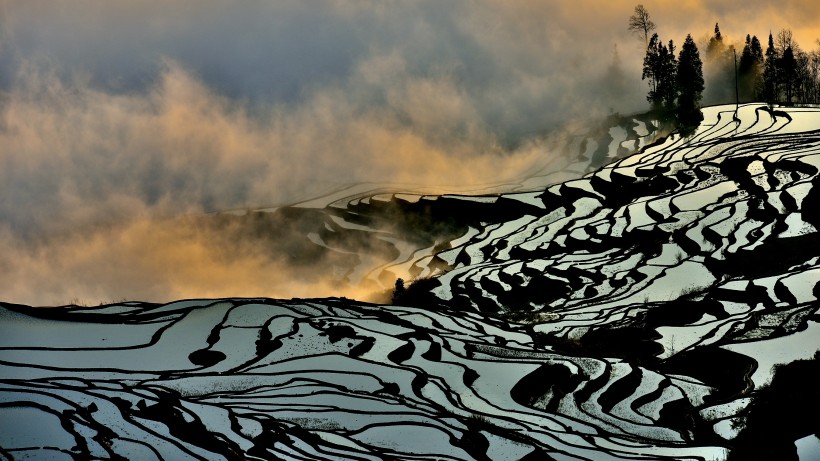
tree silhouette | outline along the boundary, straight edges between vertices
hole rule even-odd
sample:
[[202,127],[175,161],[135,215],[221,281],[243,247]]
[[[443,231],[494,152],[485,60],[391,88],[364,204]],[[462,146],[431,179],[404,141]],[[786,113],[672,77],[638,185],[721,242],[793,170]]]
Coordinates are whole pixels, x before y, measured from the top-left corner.
[[645,39],[646,46],[648,47],[649,43],[649,33],[656,29],[655,22],[651,21],[649,13],[642,4],[638,4],[634,10],[634,14],[629,19],[628,30],[632,31]]
[[795,53],[796,67],[795,101],[802,103],[817,103],[820,99],[818,94],[820,91],[820,50],[811,52],[798,51]]
[[704,119],[700,109],[700,103],[704,86],[702,63],[697,47],[691,36],[687,35],[679,55],[677,70],[678,104],[678,122],[683,132],[692,130]]
[[678,93],[677,74],[677,62],[675,56],[675,46],[671,39],[666,47],[661,48],[660,60],[661,72],[659,90],[661,96],[664,109],[670,113],[674,111],[676,98]]
[[707,46],[706,53],[707,57],[711,57],[717,55],[723,54],[725,51],[725,46],[723,42],[723,38],[719,28],[719,24],[716,22],[714,30],[714,36],[710,38],[709,42]]
[[775,68],[776,66],[776,81],[777,89],[775,95],[777,100],[784,101],[789,104],[793,103],[794,92],[799,85],[798,76],[798,65],[796,57],[799,52],[799,47],[793,36],[791,29],[782,29],[775,35],[773,44],[776,51]]
[[773,36],[770,31],[767,48],[765,54],[765,58],[763,74],[763,82],[762,99],[771,106],[775,103],[778,97],[778,87],[777,83],[778,77],[778,54],[774,44]]
[[392,297],[392,301],[393,305],[401,303],[406,294],[406,289],[404,280],[401,278],[397,278],[395,282],[394,291]]
[[644,61],[642,79],[649,79],[650,90],[647,96],[653,110],[673,113],[677,94],[677,83],[676,79],[677,65],[674,53],[675,49],[674,42],[670,40],[668,46],[661,42],[656,33],[652,35]]
[[761,91],[764,60],[764,54],[760,42],[756,36],[750,36],[747,34],[745,44],[741,56],[738,71],[739,86],[740,96],[742,100],[747,101],[753,100]]
[[785,53],[787,48],[796,49],[798,46],[795,40],[794,40],[792,31],[789,29],[780,29],[776,35],[774,39],[774,44],[778,52],[778,56],[782,57]]
[[647,97],[648,101],[654,105],[658,104],[660,100],[657,89],[660,69],[660,53],[659,48],[664,45],[661,44],[657,33],[655,33],[649,42],[643,64],[642,80],[648,79],[648,83],[650,88],[649,93]]
[[779,69],[781,77],[783,88],[785,92],[785,100],[787,104],[791,104],[793,97],[795,88],[798,82],[797,75],[797,63],[792,46],[788,46],[785,50],[781,59]]
[[714,34],[710,39],[706,47],[704,58],[706,78],[710,81],[710,86],[705,98],[710,103],[726,103],[730,101],[735,102],[735,70],[734,45],[726,45],[717,22],[714,28]]

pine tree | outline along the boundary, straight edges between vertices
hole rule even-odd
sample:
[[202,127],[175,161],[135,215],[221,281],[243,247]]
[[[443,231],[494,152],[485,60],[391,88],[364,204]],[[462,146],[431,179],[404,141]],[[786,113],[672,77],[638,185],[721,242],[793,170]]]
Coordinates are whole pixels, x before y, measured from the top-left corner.
[[758,63],[762,66],[764,59],[764,53],[760,42],[756,36],[753,36],[751,43],[751,52],[753,60]]
[[[742,51],[739,70],[744,69],[744,62],[751,62],[751,37],[748,33],[746,36],[744,47]],[[750,68],[750,65],[745,66]]]
[[650,88],[647,99],[651,103],[653,107],[658,107],[663,98],[659,96],[658,85],[661,58],[659,49],[663,46],[660,41],[656,32],[652,36],[649,42],[644,60],[643,67],[642,80],[648,79],[648,83]]
[[752,91],[754,95],[762,86],[762,78],[764,62],[764,53],[760,42],[756,36],[753,35],[751,45],[751,53],[754,66],[753,64],[751,75],[753,83]]
[[747,34],[745,44],[741,55],[738,72],[740,96],[743,101],[748,101],[753,100],[760,91],[760,87],[762,83],[762,76],[764,60],[763,52],[759,41],[756,36],[751,37]]
[[749,94],[749,89],[750,85],[751,75],[755,64],[752,56],[751,45],[751,36],[747,34],[744,46],[742,51],[738,68],[738,75],[740,96],[743,101],[748,100]]
[[692,130],[704,119],[700,109],[700,103],[704,86],[702,63],[697,47],[691,36],[687,35],[679,55],[677,66],[678,108],[678,122],[683,132]]
[[765,57],[763,76],[762,99],[771,106],[777,101],[778,97],[778,54],[774,44],[773,36],[770,31]]
[[674,52],[675,51],[674,42],[670,40],[667,47],[662,48],[660,60],[660,84],[659,92],[661,96],[663,105],[665,110],[670,113],[674,111],[678,91],[677,78],[677,63]]
[[714,30],[714,36],[710,40],[707,46],[706,55],[710,58],[717,55],[722,55],[725,51],[725,46],[723,42],[723,38],[720,31],[718,22],[717,24],[716,22]]
[[653,110],[669,114],[674,113],[675,103],[677,96],[677,62],[674,54],[675,50],[674,42],[670,39],[668,46],[663,44],[655,33],[650,41],[644,61],[643,74],[643,79],[649,79],[650,90],[647,96]]
[[727,46],[721,33],[718,23],[715,23],[714,34],[710,39],[707,45],[704,57],[706,80],[710,82],[709,90],[706,94],[706,99],[711,103],[726,103],[730,101],[734,102],[735,98],[735,76],[734,45]]
[[779,69],[785,93],[785,100],[787,104],[791,104],[794,93],[798,82],[797,75],[797,64],[792,47],[788,46],[785,50],[781,59]]

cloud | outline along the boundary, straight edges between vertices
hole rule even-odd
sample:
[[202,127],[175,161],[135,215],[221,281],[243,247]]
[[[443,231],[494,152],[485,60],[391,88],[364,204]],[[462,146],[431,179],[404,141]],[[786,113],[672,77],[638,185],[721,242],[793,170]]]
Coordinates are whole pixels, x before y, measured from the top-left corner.
[[[326,88],[295,109],[276,107],[261,115],[242,103],[215,93],[174,62],[166,60],[157,82],[144,93],[122,94],[96,89],[82,81],[65,83],[54,75],[29,69],[4,99],[0,142],[5,148],[0,160],[0,227],[4,232],[0,262],[4,269],[4,300],[35,303],[62,303],[74,297],[93,300],[128,299],[166,300],[181,296],[236,295],[297,296],[350,293],[355,289],[324,280],[294,277],[294,268],[271,255],[262,257],[250,251],[220,252],[213,249],[235,240],[232,229],[197,231],[166,221],[170,217],[216,210],[285,204],[323,193],[345,184],[372,181],[443,187],[496,182],[521,175],[546,153],[532,143],[513,151],[503,151],[470,115],[469,102],[446,76],[424,79],[407,78],[384,91],[389,107],[368,106],[340,88]],[[357,76],[364,86],[390,72],[375,60],[363,64]]]
[[305,297],[346,296],[363,300],[372,292],[331,279],[333,255],[313,263],[318,265],[294,265],[280,254],[266,254],[258,241],[243,243],[234,240],[243,233],[236,227],[215,227],[182,218],[170,220],[154,220],[140,219],[69,235],[35,247],[24,245],[8,234],[0,236],[0,246],[3,250],[0,263],[4,276],[0,281],[3,301],[44,305],[63,305],[71,303],[87,305],[124,300],[142,300],[166,302],[178,299],[221,297]]

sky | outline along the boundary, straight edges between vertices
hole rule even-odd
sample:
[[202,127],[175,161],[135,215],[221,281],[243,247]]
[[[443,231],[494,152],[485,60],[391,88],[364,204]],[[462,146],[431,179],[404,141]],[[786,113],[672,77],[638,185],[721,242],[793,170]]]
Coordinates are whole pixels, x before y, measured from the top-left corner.
[[[237,2],[206,0],[0,0],[0,274],[2,300],[30,304],[64,304],[76,299],[91,302],[129,299],[161,302],[184,297],[219,296],[294,296],[338,294],[338,287],[302,283],[287,276],[288,268],[251,250],[233,254],[213,250],[232,236],[183,226],[174,217],[228,209],[285,205],[351,182],[382,182],[446,187],[496,181],[500,175],[520,173],[542,156],[562,154],[546,149],[543,138],[567,125],[615,112],[630,113],[646,109],[646,83],[639,79],[644,42],[625,29],[634,1],[486,1],[252,0]],[[815,50],[820,33],[820,3],[812,1],[645,2],[661,38],[682,43],[687,32],[703,45],[719,21],[726,42],[741,42],[749,32],[765,43],[767,32],[789,27],[804,50]]]

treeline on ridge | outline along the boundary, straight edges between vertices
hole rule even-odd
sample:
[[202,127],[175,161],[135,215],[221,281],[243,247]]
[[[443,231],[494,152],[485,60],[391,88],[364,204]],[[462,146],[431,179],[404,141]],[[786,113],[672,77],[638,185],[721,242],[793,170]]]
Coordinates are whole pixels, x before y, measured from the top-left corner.
[[[643,63],[642,79],[648,81],[649,89],[647,97],[653,111],[663,120],[674,123],[684,132],[693,129],[703,118],[700,109],[708,79],[709,85],[709,104],[762,101],[772,105],[820,104],[820,49],[808,52],[801,49],[790,29],[782,29],[775,34],[769,33],[765,52],[757,36],[747,34],[743,48],[739,56],[735,44],[726,44],[717,23],[706,46],[703,60],[690,33],[686,38],[677,57],[674,40],[665,43],[655,31],[656,27],[645,7],[639,3],[630,17],[628,29],[636,33],[646,44],[646,52]],[[707,74],[704,80],[704,62],[707,68]]]

